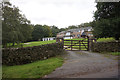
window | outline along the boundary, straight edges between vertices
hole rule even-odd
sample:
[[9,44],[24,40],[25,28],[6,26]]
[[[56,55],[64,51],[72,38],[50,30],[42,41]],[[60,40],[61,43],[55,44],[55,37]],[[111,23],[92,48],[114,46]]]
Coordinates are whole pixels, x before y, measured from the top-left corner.
[[88,31],[91,31],[91,29],[88,29]]
[[77,37],[80,38],[80,34],[77,34]]
[[88,36],[93,36],[93,34],[88,34]]
[[72,36],[75,37],[75,35]]
[[67,32],[66,35],[70,35],[70,32]]

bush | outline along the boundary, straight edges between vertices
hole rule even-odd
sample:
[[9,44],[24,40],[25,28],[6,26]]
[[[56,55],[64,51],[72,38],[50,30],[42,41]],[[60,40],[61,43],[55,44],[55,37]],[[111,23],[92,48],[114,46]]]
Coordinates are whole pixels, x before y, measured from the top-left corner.
[[3,49],[2,52],[3,53],[2,56],[2,61],[3,63],[1,64],[8,65],[19,65],[33,62],[39,60],[47,59],[47,58],[55,56],[61,54],[63,50],[63,44],[61,43],[52,43],[54,44],[49,44],[37,46],[31,47],[19,48],[15,49],[17,48],[11,49]]
[[92,48],[91,48],[93,52],[106,52],[104,51],[109,52],[120,52],[120,42],[96,42],[92,44]]

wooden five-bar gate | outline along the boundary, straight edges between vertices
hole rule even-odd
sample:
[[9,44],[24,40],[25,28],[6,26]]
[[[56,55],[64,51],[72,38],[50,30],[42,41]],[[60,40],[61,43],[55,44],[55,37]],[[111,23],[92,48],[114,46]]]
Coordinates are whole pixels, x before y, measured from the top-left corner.
[[89,37],[84,38],[74,39],[69,40],[65,40],[63,41],[64,43],[64,49],[67,50],[73,50],[71,51],[76,50],[90,51],[89,50]]

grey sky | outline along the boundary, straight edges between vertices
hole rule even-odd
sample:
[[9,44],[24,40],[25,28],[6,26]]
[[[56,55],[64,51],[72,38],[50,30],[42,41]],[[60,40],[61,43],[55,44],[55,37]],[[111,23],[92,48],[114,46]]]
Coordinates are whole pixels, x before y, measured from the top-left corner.
[[50,25],[55,25],[59,27],[60,28],[68,27],[70,25],[78,25],[82,23],[88,22],[93,20],[93,11],[97,10],[96,9],[95,6],[96,4],[94,0],[11,0],[10,2],[14,5],[18,6],[19,8],[22,12],[22,14],[25,14],[27,18],[31,21],[32,24],[40,24],[44,25],[44,24],[48,25],[52,26]]

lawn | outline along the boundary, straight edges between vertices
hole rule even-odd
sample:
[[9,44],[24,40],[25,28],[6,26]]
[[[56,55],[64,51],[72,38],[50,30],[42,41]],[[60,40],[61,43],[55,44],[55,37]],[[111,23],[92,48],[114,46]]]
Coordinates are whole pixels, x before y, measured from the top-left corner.
[[5,66],[5,64],[2,68],[2,73],[3,71],[2,77],[5,78],[39,78],[43,77],[43,76],[48,74],[55,70],[56,68],[62,66],[63,62],[63,58],[59,57],[53,57],[55,58],[50,58],[46,60],[39,61],[28,64],[23,65],[11,66]]
[[108,42],[115,41],[115,39],[111,37],[112,38],[101,38],[97,39],[97,42]]
[[18,48],[21,47],[29,47],[42,45],[47,44],[55,43],[56,41],[57,40],[53,40],[49,41],[36,41],[24,43],[20,43],[19,45],[15,44],[15,46],[11,46],[12,44],[11,43],[7,45],[10,45],[10,47]]

